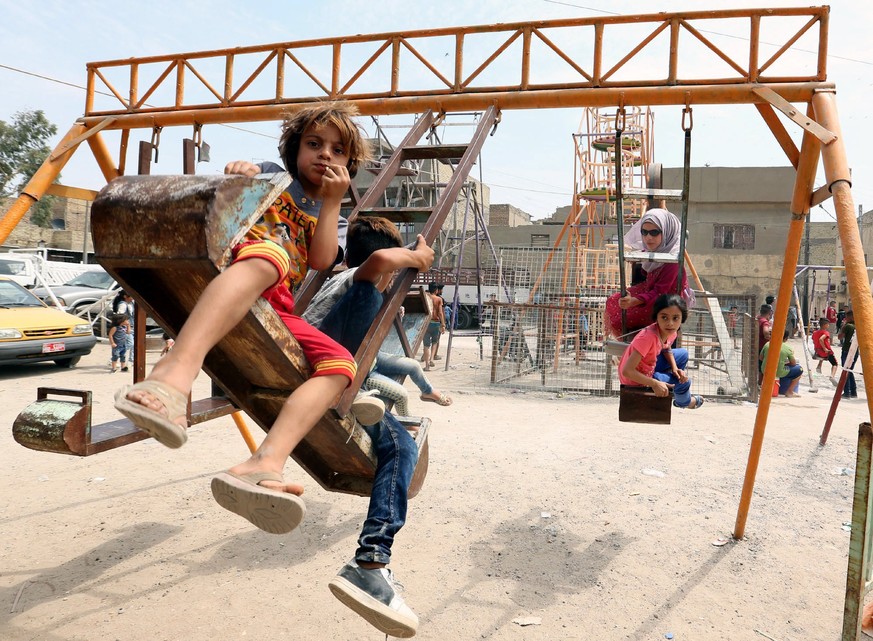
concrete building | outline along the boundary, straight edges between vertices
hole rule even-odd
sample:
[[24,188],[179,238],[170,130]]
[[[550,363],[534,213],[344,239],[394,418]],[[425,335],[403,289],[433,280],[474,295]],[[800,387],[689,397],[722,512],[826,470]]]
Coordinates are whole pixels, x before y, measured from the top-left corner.
[[517,227],[531,224],[531,215],[516,207],[510,204],[493,204],[490,206],[489,223],[489,228],[494,227]]
[[[0,250],[16,248],[35,248],[42,242],[47,247],[68,250],[76,260],[81,260],[83,248],[90,253],[94,251],[89,228],[90,201],[56,197],[53,202],[52,211],[52,228],[40,227],[30,222],[28,213],[12,231]],[[0,203],[0,211],[6,211],[12,205],[13,199]]]

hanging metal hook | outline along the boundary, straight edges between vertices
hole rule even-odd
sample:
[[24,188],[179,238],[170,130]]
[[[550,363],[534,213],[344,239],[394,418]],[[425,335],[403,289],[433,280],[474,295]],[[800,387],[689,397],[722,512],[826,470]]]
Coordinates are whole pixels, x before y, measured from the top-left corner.
[[431,125],[431,129],[434,130],[442,124],[445,119],[447,114],[443,109],[437,115]]
[[[682,129],[687,132],[691,131],[693,127],[693,111],[690,105],[690,94],[686,92],[686,99],[685,106],[682,113]],[[687,127],[686,124],[686,114],[687,116]]]
[[159,154],[160,135],[163,127],[154,124],[150,143],[154,151],[154,162],[157,163]]

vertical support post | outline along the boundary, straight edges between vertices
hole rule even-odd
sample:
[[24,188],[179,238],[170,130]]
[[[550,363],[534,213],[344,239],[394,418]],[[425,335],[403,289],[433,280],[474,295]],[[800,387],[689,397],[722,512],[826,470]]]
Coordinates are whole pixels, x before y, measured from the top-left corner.
[[332,67],[331,84],[331,98],[334,99],[338,96],[340,87],[341,49],[341,43],[337,43],[333,45]]
[[[77,144],[52,160],[53,153],[46,159],[27,184],[19,196],[0,221],[0,245],[5,241],[27,212],[33,203],[38,202],[48,188],[55,180],[78,146]],[[85,132],[86,128],[82,123],[75,123],[54,149],[60,149]]]
[[592,70],[592,84],[599,87],[601,83],[603,52],[603,35],[604,27],[603,23],[596,23],[594,26],[595,37],[594,42],[594,50]]
[[841,640],[846,641],[854,641],[860,638],[861,630],[862,606],[866,590],[867,558],[867,550],[870,528],[870,487],[873,464],[871,453],[873,449],[873,432],[868,421],[859,426],[855,473],[850,540],[844,615]]
[[184,86],[185,64],[183,59],[179,59],[176,64],[176,76],[175,99],[175,104],[176,108],[181,108],[184,102]]
[[821,7],[822,11],[819,18],[819,41],[817,65],[817,80],[823,82],[827,80],[827,66],[829,27],[829,6]]
[[749,67],[749,72],[748,81],[754,83],[758,82],[759,72],[759,50],[760,28],[760,15],[751,15],[750,34]]
[[130,67],[129,90],[129,94],[128,107],[129,111],[133,111],[138,101],[138,81],[139,63],[132,63]]
[[85,107],[84,114],[89,115],[93,109],[94,99],[95,78],[96,76],[94,68],[89,65],[87,68],[86,93]]
[[393,38],[391,44],[392,48],[391,61],[391,86],[390,91],[392,96],[398,95],[399,87],[400,61],[400,38]]
[[744,534],[765,432],[772,396],[766,392],[772,388],[774,383],[794,280],[806,218],[809,212],[809,205],[821,146],[819,140],[809,132],[804,131],[791,205],[791,219],[777,300],[770,346],[765,364],[761,389],[765,392],[760,395],[741,497],[733,535],[734,539],[741,539]]
[[460,91],[463,83],[463,53],[464,33],[456,33],[455,51],[454,78],[453,91],[457,92]]
[[137,304],[134,308],[134,344],[133,367],[133,379],[135,383],[145,379],[146,359],[146,313],[142,305]]
[[287,50],[286,52],[285,48],[277,50],[276,86],[275,99],[280,101],[284,96],[284,86],[285,64]]
[[[851,190],[851,183],[844,143],[836,108],[835,95],[832,91],[817,91],[813,96],[812,102],[817,122],[837,135],[836,140],[822,148],[822,158],[829,189],[833,197],[839,235],[842,247],[847,281],[856,321],[856,333],[863,372],[873,372],[873,300],[868,279],[863,247],[857,222]],[[873,398],[867,396],[868,412],[873,413]]]
[[522,59],[521,76],[521,82],[520,89],[525,90],[529,87],[530,69],[530,58],[531,32],[532,30],[530,26],[525,26],[523,30]]
[[233,94],[233,76],[234,54],[227,54],[225,61],[225,76],[222,105],[228,105]]
[[670,23],[670,38],[669,67],[667,85],[675,85],[677,80],[678,70],[678,50],[679,32],[680,24],[678,18],[673,18]]

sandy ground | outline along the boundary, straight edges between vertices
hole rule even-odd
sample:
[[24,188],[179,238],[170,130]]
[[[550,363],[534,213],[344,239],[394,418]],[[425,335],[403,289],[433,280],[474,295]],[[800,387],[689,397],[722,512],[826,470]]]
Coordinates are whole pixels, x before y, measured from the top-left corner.
[[[754,405],[709,402],[699,411],[675,411],[672,426],[618,424],[617,400],[481,389],[473,379],[482,373],[474,338],[455,338],[450,371],[432,372],[432,381],[456,400],[448,409],[413,401],[413,410],[432,417],[430,472],[420,495],[411,502],[408,523],[396,539],[393,569],[406,588],[406,600],[421,618],[419,640],[453,640],[674,639],[749,641],[836,640],[841,628],[849,534],[842,526],[850,520],[857,425],[869,415],[864,400],[842,402],[827,446],[817,446],[833,391],[829,385],[803,398],[774,400],[744,540],[718,547],[712,543],[733,531],[755,416]],[[186,447],[173,451],[149,440],[85,459],[27,450],[13,441],[10,428],[17,413],[35,398],[38,385],[95,391],[95,422],[114,418],[110,394],[124,379],[105,371],[109,348],[103,343],[73,371],[58,370],[50,364],[0,368],[0,414],[7,431],[0,442],[0,637],[3,641],[283,639],[351,640],[384,637],[332,597],[326,584],[354,551],[367,500],[323,491],[291,461],[286,474],[305,483],[308,515],[301,528],[285,536],[268,535],[215,505],[209,490],[210,477],[248,454],[229,417],[193,427]],[[208,384],[204,375],[195,389],[205,396]]]

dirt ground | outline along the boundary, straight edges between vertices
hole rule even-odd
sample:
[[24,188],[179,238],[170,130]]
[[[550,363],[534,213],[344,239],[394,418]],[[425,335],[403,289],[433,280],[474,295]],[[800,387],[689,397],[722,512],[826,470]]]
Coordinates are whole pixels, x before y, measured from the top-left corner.
[[[479,379],[488,367],[479,361],[474,337],[455,338],[450,369],[432,372],[432,382],[456,401],[448,408],[413,401],[412,409],[432,418],[429,475],[395,543],[393,569],[406,588],[406,600],[420,617],[419,640],[552,640],[579,639],[786,641],[839,639],[847,560],[857,425],[868,418],[866,399],[841,402],[827,446],[817,446],[834,389],[828,384],[797,399],[774,399],[744,541],[713,545],[733,531],[756,412],[754,405],[709,402],[698,411],[674,411],[672,426],[618,424],[616,400],[482,388]],[[306,485],[307,519],[297,531],[281,536],[268,535],[215,505],[209,490],[210,477],[248,454],[229,417],[193,427],[186,447],[172,451],[150,440],[84,459],[21,448],[11,437],[12,419],[35,398],[38,385],[95,391],[94,422],[115,418],[110,396],[126,375],[107,373],[108,346],[102,343],[71,372],[47,364],[0,368],[0,416],[6,429],[0,445],[0,640],[11,641],[282,639],[351,640],[384,637],[331,596],[326,583],[353,554],[367,499],[325,492],[291,461],[285,472]],[[209,381],[202,375],[196,386],[197,397],[206,395]]]

